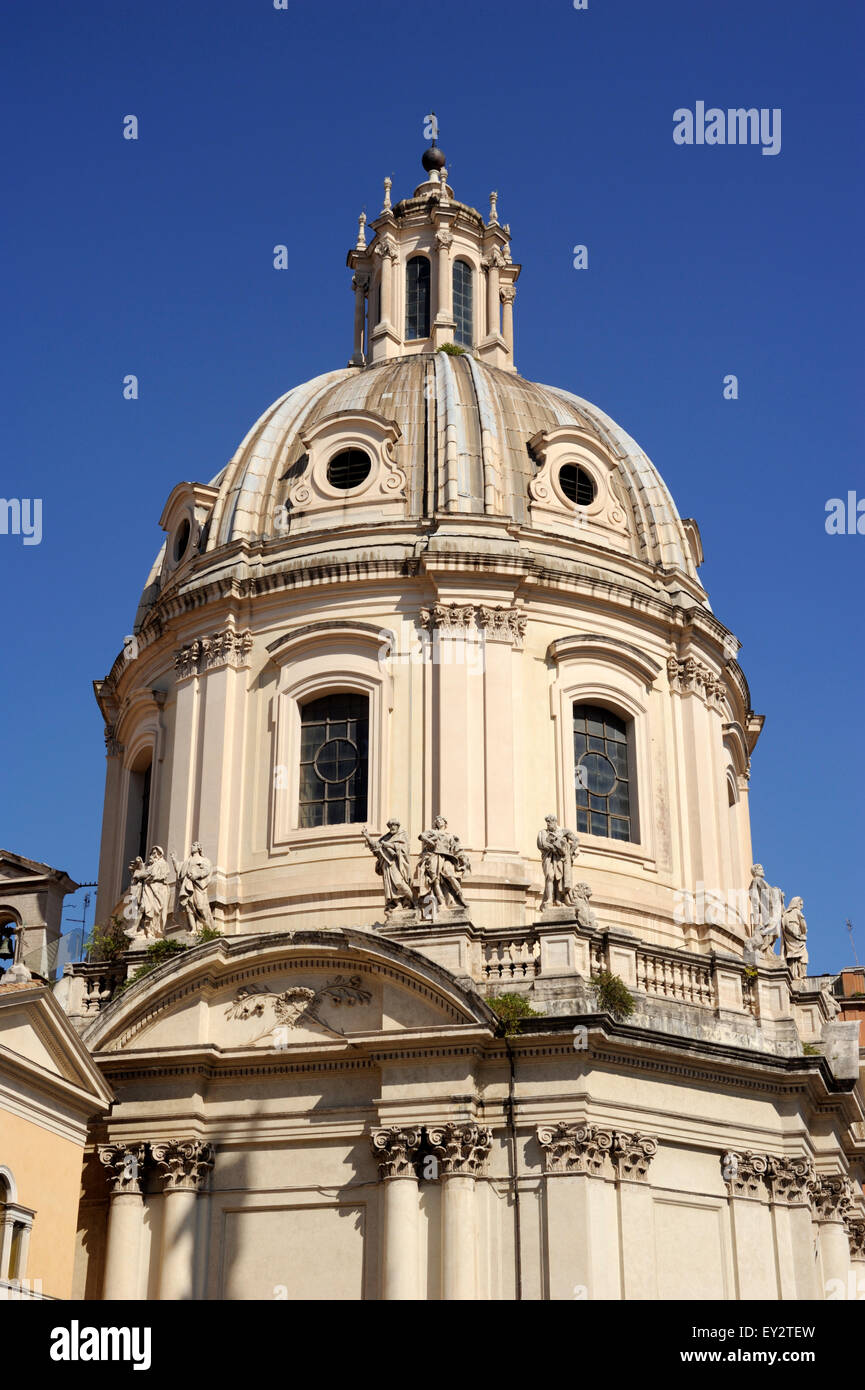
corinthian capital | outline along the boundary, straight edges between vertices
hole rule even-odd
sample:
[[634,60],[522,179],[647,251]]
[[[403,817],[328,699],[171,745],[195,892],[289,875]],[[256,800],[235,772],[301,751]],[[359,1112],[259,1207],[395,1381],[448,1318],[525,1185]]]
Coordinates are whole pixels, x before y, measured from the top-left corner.
[[139,1195],[141,1191],[141,1171],[146,1157],[146,1146],[142,1143],[136,1143],[128,1146],[114,1145],[106,1145],[98,1148],[98,1159],[106,1170],[106,1175],[112,1195]]
[[490,1151],[492,1140],[491,1129],[473,1124],[448,1123],[448,1124],[427,1129],[428,1144],[439,1160],[443,1177],[454,1176],[475,1176],[481,1171]]
[[746,1151],[742,1152],[726,1151],[721,1158],[722,1176],[728,1187],[730,1196],[745,1197],[760,1197],[766,1193],[770,1159],[768,1155]]
[[373,1154],[378,1164],[380,1179],[384,1180],[392,1178],[416,1177],[415,1159],[422,1140],[421,1127],[401,1128],[397,1126],[373,1131],[370,1137]]
[[853,1202],[853,1186],[849,1178],[842,1175],[819,1175],[808,1185],[815,1216],[818,1222],[844,1222],[851,1211]]
[[397,258],[397,247],[395,242],[390,236],[378,241],[374,248],[374,253],[378,256],[383,258],[387,257],[395,261]]
[[657,1151],[659,1141],[654,1137],[636,1132],[632,1134],[617,1132],[613,1136],[612,1159],[619,1180],[646,1181],[650,1164]]
[[200,1190],[214,1161],[214,1150],[211,1144],[196,1140],[184,1141],[170,1141],[154,1144],[151,1151],[154,1161],[162,1171],[164,1192]]
[[561,1122],[555,1125],[541,1126],[537,1128],[537,1139],[543,1153],[545,1172],[551,1174],[586,1173],[592,1175],[599,1175],[606,1166],[606,1159],[612,1148],[613,1132],[590,1125]]
[[809,1199],[809,1186],[815,1177],[813,1165],[809,1159],[803,1157],[769,1156],[767,1179],[770,1192],[774,1201],[795,1204],[807,1203]]

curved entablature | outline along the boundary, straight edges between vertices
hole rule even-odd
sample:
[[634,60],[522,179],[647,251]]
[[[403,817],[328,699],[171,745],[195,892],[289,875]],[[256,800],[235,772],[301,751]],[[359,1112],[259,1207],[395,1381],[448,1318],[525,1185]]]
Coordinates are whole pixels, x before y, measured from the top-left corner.
[[[162,1045],[163,1031],[182,1047],[210,1045],[224,1052],[236,1048],[309,1046],[319,1042],[333,1043],[377,1033],[468,1026],[497,1032],[498,1017],[471,986],[414,949],[358,929],[273,933],[222,938],[189,950],[132,985],[99,1014],[81,1036],[93,1054]],[[204,1004],[204,1013],[193,1005]]]

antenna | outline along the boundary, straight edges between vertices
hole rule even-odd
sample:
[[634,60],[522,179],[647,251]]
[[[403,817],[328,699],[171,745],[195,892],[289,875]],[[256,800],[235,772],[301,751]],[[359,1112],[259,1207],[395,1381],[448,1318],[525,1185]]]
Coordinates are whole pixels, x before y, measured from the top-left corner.
[[857,968],[860,968],[860,964],[857,955],[853,933],[853,925],[849,917],[846,921],[846,927],[850,935],[851,947],[855,964]]

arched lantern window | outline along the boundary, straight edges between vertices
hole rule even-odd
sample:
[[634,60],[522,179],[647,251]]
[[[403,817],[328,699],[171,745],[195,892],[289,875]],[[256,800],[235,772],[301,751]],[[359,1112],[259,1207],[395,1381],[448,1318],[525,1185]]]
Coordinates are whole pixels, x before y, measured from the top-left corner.
[[471,266],[465,260],[456,260],[453,267],[453,311],[455,322],[454,341],[458,345],[470,348],[473,343],[473,278]]
[[416,256],[409,260],[406,267],[406,339],[410,340],[430,337],[430,262],[426,257]]

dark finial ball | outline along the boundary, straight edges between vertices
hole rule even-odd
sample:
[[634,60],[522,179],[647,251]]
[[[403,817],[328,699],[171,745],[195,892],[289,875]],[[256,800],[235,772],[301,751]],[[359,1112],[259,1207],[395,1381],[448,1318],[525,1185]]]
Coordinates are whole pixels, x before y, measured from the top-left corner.
[[424,152],[422,159],[422,164],[425,171],[430,173],[434,170],[440,171],[445,165],[445,156],[443,151],[434,144]]

